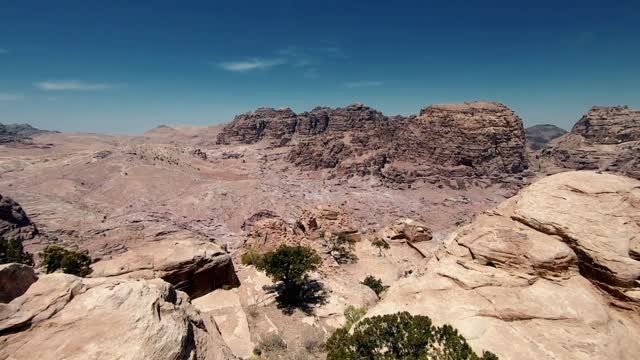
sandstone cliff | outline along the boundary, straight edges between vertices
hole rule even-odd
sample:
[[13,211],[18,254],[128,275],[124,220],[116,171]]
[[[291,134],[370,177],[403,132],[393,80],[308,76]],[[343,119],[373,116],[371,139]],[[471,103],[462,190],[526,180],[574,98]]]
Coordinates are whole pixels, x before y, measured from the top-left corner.
[[145,359],[176,359],[213,360],[234,359],[211,318],[202,316],[191,304],[186,294],[176,291],[167,283],[161,280],[84,279],[64,274],[42,275],[23,295],[14,299],[9,304],[0,304],[0,359],[79,359]]
[[499,179],[524,172],[528,167],[522,121],[514,112],[502,104],[487,102],[470,102],[462,104],[434,105],[423,109],[418,116],[404,117],[388,117],[378,111],[361,104],[354,104],[344,108],[316,108],[309,112],[297,114],[289,109],[278,110],[261,108],[256,111],[238,116],[219,133],[217,140],[219,144],[252,144],[263,140],[272,146],[291,146],[287,159],[298,167],[307,170],[330,169],[336,176],[373,175],[378,176],[390,182],[438,181],[440,177],[487,177]]
[[615,107],[594,107],[576,123],[571,132],[550,143],[541,151],[540,158],[543,169],[552,172],[565,169],[572,169],[583,170],[590,169],[617,172],[640,180],[640,110],[635,110],[625,106],[617,106]]

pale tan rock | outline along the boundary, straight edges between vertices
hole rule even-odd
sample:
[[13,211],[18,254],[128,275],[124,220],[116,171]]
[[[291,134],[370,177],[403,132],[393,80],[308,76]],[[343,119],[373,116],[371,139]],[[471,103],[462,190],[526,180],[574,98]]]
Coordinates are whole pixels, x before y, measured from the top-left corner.
[[425,225],[408,218],[399,219],[379,231],[379,236],[386,241],[392,241],[403,240],[411,242],[417,242],[428,241],[432,239],[432,233]]
[[637,243],[640,209],[638,198],[640,182],[629,178],[592,172],[570,172],[547,177],[530,186],[492,211],[479,216],[474,222],[452,235],[429,262],[424,275],[404,278],[387,290],[381,301],[366,316],[406,311],[429,316],[438,324],[448,323],[459,329],[476,351],[490,350],[503,359],[636,359],[640,349],[640,314],[637,301],[638,283],[629,281],[638,278],[636,261],[629,254]]
[[0,265],[0,303],[7,303],[24,293],[37,279],[37,277],[32,267],[26,265],[14,263]]
[[67,360],[106,359],[230,359],[234,358],[222,340],[220,334],[214,325],[205,321],[190,303],[186,294],[174,290],[171,285],[161,280],[95,279],[84,279],[64,274],[42,275],[25,293],[8,304],[0,304],[0,359],[63,359]]
[[231,257],[217,245],[211,242],[190,240],[163,240],[135,248],[130,249],[126,252],[110,260],[100,261],[92,265],[93,271],[91,277],[119,277],[145,279],[161,278],[174,285],[177,289],[185,291],[193,298],[204,295],[225,285],[232,286],[239,285]]
[[241,304],[237,289],[232,290],[217,290],[208,294],[193,300],[193,304],[200,312],[213,318],[219,329],[225,342],[236,356],[243,358],[250,357],[255,346],[252,341],[246,314]]

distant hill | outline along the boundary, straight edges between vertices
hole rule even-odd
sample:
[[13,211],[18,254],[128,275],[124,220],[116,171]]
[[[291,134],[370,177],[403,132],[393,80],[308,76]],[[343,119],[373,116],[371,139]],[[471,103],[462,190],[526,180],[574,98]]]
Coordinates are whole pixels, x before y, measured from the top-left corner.
[[538,150],[551,141],[567,133],[567,131],[561,128],[551,124],[542,124],[529,127],[525,129],[525,135],[527,146],[530,150]]
[[0,124],[0,144],[10,143],[17,142],[22,142],[31,139],[31,136],[44,133],[48,133],[52,131],[38,129],[28,124]]

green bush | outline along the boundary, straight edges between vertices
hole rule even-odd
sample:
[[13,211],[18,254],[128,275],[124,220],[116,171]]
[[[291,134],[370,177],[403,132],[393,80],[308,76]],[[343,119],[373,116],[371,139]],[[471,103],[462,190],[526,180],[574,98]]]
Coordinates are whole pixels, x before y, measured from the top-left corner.
[[358,307],[350,305],[345,309],[344,314],[346,321],[345,327],[349,331],[353,325],[361,319],[363,318],[367,311],[367,307]]
[[242,264],[247,265],[251,265],[258,266],[258,265],[262,260],[263,256],[257,251],[251,248],[249,248],[241,257]]
[[383,250],[387,250],[390,249],[390,245],[385,241],[383,239],[377,238],[371,244],[377,248],[378,248],[379,253],[379,257],[383,255]]
[[328,239],[329,243],[330,253],[335,260],[340,264],[353,263],[357,262],[358,258],[354,253],[355,247],[355,240],[350,236],[346,234],[336,234],[338,235],[333,235]]
[[266,352],[272,352],[286,349],[287,345],[280,335],[274,334],[268,334],[260,340],[257,347],[254,350],[254,354],[260,355]]
[[266,271],[264,272],[275,281],[282,281],[284,286],[284,292],[288,299],[295,299],[300,293],[301,286],[307,278],[307,272],[316,270],[321,263],[321,259],[313,249],[305,246],[293,246],[283,245],[274,251],[269,252],[265,254],[260,262],[256,267],[260,270]]
[[368,275],[364,280],[362,283],[372,289],[378,296],[388,288],[387,286],[384,286],[381,279],[378,279],[371,275]]
[[0,237],[0,264],[13,263],[19,263],[27,265],[33,265],[33,258],[32,254],[25,252],[21,241],[16,239],[8,240]]
[[92,260],[88,255],[72,251],[67,250],[60,246],[54,245],[49,245],[40,254],[44,266],[47,273],[51,273],[60,269],[65,273],[83,277],[87,276],[92,271],[90,267]]
[[484,352],[481,358],[476,354],[461,335],[453,327],[446,325],[440,327],[434,326],[429,318],[425,316],[414,316],[406,312],[388,315],[376,316],[362,320],[356,325],[351,333],[345,328],[337,329],[326,343],[327,355],[327,360],[374,359],[395,359],[418,360],[427,359],[450,360],[498,360],[497,356],[489,352]]

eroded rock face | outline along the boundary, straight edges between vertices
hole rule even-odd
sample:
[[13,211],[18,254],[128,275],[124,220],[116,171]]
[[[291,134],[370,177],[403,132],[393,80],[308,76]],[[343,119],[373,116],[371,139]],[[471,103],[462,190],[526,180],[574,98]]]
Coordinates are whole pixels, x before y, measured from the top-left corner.
[[25,265],[16,263],[0,264],[0,303],[7,303],[24,293],[37,279],[37,277],[32,267]]
[[218,360],[235,358],[224,343],[214,323],[209,318],[203,318],[191,304],[184,293],[175,291],[169,284],[161,280],[84,279],[64,274],[42,275],[25,293],[8,304],[0,304],[0,359],[79,359],[159,359],[207,359]]
[[0,195],[0,237],[9,240],[25,240],[33,238],[38,232],[36,226],[32,223],[22,207],[11,198],[9,197]]
[[182,240],[164,240],[130,249],[126,252],[111,259],[100,261],[92,265],[93,271],[91,277],[116,277],[140,279],[149,279],[160,278],[174,285],[177,289],[185,292],[195,299],[225,285],[234,287],[239,285],[231,257],[217,245],[211,242]]
[[257,142],[266,137],[272,140],[282,141],[283,144],[289,141],[295,130],[298,120],[297,115],[290,109],[284,109],[260,108],[255,111],[239,115],[217,135],[217,144],[229,144],[238,143],[249,144]]
[[635,359],[640,349],[637,339],[640,334],[639,291],[640,263],[637,258],[640,229],[640,182],[629,178],[592,172],[570,172],[547,177],[525,189],[495,209],[482,215],[449,239],[430,261],[424,275],[405,279],[388,289],[383,299],[367,316],[396,312],[400,309],[429,316],[437,323],[448,323],[459,329],[477,351],[489,350],[506,359]]
[[618,106],[614,107],[594,107],[576,123],[571,132],[548,144],[541,152],[542,167],[552,172],[565,169],[586,170],[603,170],[615,172],[640,179],[640,110],[635,110],[625,106]]
[[308,170],[330,169],[338,176],[358,176],[373,175],[381,177],[391,182],[403,182],[410,183],[420,179],[433,179],[442,176],[465,177],[485,176],[499,178],[514,174],[520,174],[528,168],[522,122],[510,109],[500,103],[480,102],[471,102],[462,104],[434,105],[423,109],[418,117],[389,117],[362,104],[354,104],[344,108],[316,108],[309,112],[296,114],[289,110],[258,109],[257,112],[240,115],[219,133],[218,142],[224,144],[240,143],[249,144],[265,139],[276,145],[291,144],[288,160],[300,168]]

